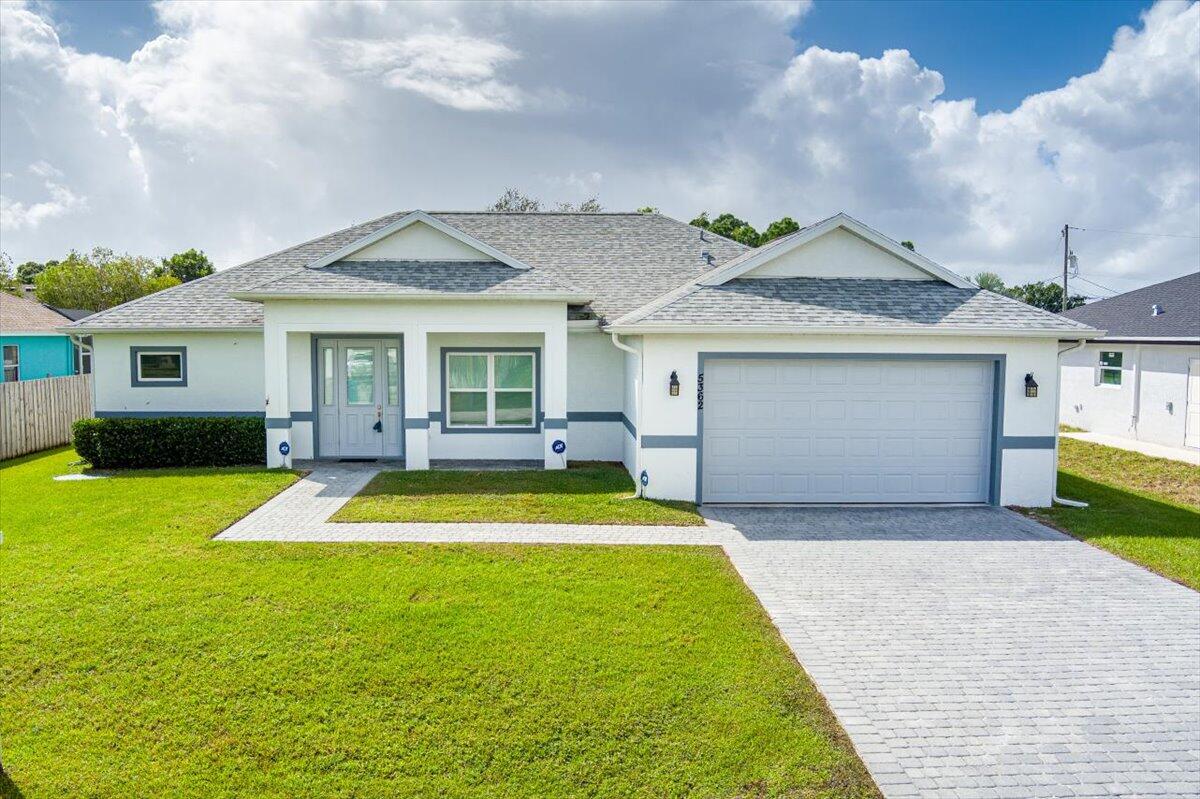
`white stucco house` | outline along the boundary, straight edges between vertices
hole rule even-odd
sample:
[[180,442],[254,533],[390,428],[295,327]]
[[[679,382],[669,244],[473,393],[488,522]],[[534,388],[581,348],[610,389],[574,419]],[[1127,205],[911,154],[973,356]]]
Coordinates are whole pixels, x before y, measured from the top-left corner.
[[1063,422],[1089,431],[1175,447],[1200,448],[1200,271],[1066,311],[1069,318],[1107,331],[1104,337],[1063,355],[1061,413]]
[[[95,315],[69,328],[94,337],[96,416],[253,415],[266,418],[268,464],[287,467],[296,458],[395,458],[408,469],[426,469],[433,462],[490,459],[525,460],[560,469],[572,460],[622,461],[651,497],[714,502],[924,502],[1048,505],[1054,488],[1059,343],[1085,340],[1099,331],[987,291],[842,213],[755,250],[656,213],[430,213],[415,211],[387,215]],[[1035,396],[1027,396],[1026,379],[1040,384]]]

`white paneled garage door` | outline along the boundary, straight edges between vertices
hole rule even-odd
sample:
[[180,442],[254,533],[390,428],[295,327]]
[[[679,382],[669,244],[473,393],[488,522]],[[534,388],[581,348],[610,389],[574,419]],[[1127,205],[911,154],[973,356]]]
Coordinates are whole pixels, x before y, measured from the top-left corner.
[[986,502],[989,494],[992,411],[992,363],[971,361],[782,359],[707,360],[704,379],[702,490],[703,502],[937,503]]

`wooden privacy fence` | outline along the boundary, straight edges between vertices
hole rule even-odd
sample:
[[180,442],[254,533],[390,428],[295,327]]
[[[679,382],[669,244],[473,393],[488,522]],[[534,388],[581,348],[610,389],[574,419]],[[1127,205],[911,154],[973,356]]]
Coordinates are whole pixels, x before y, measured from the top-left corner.
[[0,383],[0,460],[70,443],[72,425],[75,421],[92,415],[91,375],[69,376]]

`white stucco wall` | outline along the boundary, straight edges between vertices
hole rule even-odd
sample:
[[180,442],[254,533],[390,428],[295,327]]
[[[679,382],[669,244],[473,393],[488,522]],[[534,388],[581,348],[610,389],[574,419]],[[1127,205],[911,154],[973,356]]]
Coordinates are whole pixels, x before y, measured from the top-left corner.
[[[1188,359],[1200,358],[1200,347],[1182,345],[1115,343],[1099,341],[1063,356],[1061,418],[1063,423],[1090,431],[1172,446],[1184,446],[1187,400]],[[1099,384],[1099,356],[1102,351],[1122,352],[1122,382],[1120,386]],[[1140,402],[1135,409],[1135,394],[1140,370]]]
[[[263,368],[263,338],[257,333],[121,333],[94,333],[93,375],[96,412],[158,413],[165,412],[264,412]],[[130,347],[184,346],[187,354],[187,386],[135,387],[131,385]]]
[[844,229],[838,228],[768,262],[742,276],[746,278],[796,277],[801,276],[839,278],[869,278],[929,280],[933,277]]
[[[623,395],[623,412],[636,431],[641,423],[636,400],[640,390],[640,359],[632,354],[622,351],[624,376]],[[638,475],[637,464],[637,440],[635,434],[623,426],[622,449],[622,462],[636,481]],[[622,342],[640,351],[642,347],[642,339],[638,337],[624,337]]]
[[606,421],[583,421],[572,414],[593,412],[612,415],[622,412],[625,392],[624,353],[613,346],[610,335],[594,331],[570,333],[568,341],[568,395],[567,399],[570,439],[568,452],[572,461],[623,461],[624,437],[624,425],[617,419]]
[[[645,387],[639,431],[642,436],[680,436],[696,438],[697,432],[696,389],[697,356],[699,352],[846,353],[950,353],[1006,356],[1003,424],[1002,432],[1005,437],[1054,437],[1057,342],[1053,339],[931,336],[705,336],[649,335],[644,337]],[[1005,449],[1002,459],[1000,503],[1038,506],[1049,504],[1054,485],[1053,449]],[[694,499],[696,483],[696,450],[692,448],[643,448],[642,465],[650,474],[649,496],[668,499]],[[1040,385],[1038,398],[1024,397],[1024,375],[1032,372]],[[666,387],[671,370],[677,371],[681,382],[680,397],[670,397]]]

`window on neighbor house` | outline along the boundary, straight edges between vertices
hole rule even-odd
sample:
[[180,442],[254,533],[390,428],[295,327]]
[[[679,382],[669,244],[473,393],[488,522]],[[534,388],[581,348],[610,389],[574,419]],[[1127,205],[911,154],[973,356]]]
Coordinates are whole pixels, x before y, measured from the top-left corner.
[[90,374],[92,371],[92,336],[84,336],[82,339],[82,345],[73,343],[74,365],[75,374]]
[[3,371],[4,381],[9,382],[19,381],[20,377],[19,358],[19,349],[18,345],[3,345]]
[[1101,351],[1099,357],[1099,381],[1101,385],[1121,386],[1122,378],[1122,353],[1113,351],[1105,352]]
[[535,376],[535,359],[533,352],[501,353],[447,353],[445,366],[447,377],[447,424],[451,427],[502,427],[527,428],[535,426],[534,406]]

